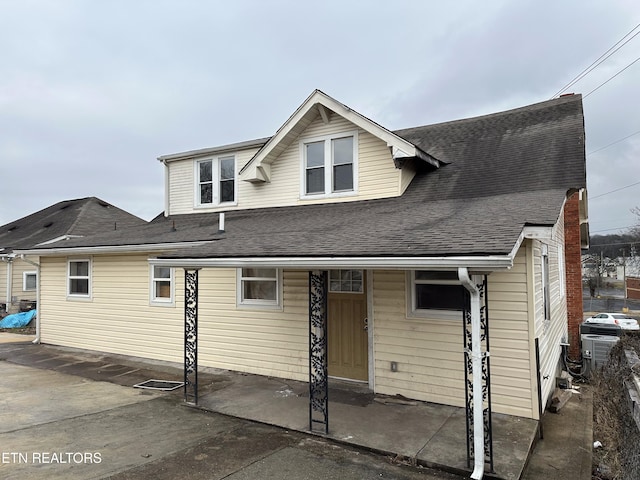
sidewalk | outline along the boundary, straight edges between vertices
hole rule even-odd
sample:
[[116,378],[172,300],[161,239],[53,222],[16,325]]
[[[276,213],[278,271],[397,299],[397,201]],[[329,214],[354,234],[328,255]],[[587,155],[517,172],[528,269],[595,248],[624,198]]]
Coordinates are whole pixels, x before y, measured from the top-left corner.
[[592,480],[593,408],[593,392],[589,386],[582,385],[580,389],[581,395],[574,395],[564,407],[557,413],[546,412],[543,418],[543,432],[544,438],[538,441],[531,455],[530,460],[522,478],[524,480]]
[[[320,436],[344,444],[353,445],[394,458],[396,462],[440,468],[461,475],[467,475],[464,409],[420,402],[413,405],[385,404],[374,401],[374,394],[365,390],[359,391],[336,384],[331,386],[329,410],[330,434]],[[545,438],[538,442],[530,459],[529,454],[536,435],[537,421],[497,414],[493,415],[494,457],[495,473],[486,473],[485,478],[540,480],[563,479],[590,479],[591,457],[591,396],[585,387],[582,400],[574,397],[558,414],[546,413],[543,424]],[[199,407],[206,410],[308,433],[308,385],[304,383],[211,369],[206,369],[199,375],[200,393]],[[4,334],[0,334],[0,358],[13,363],[72,374],[81,377],[129,386],[150,379],[181,380],[182,366],[94,352],[25,343],[3,343]],[[177,403],[181,401],[182,390],[170,393]]]

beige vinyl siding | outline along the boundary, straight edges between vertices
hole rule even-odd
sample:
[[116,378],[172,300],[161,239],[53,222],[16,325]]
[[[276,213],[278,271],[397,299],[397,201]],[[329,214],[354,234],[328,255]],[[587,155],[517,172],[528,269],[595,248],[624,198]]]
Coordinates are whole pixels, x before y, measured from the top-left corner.
[[[52,344],[182,363],[184,334],[184,270],[175,269],[175,306],[156,306],[149,303],[149,267],[146,255],[116,256],[100,256],[92,257],[92,299],[66,299],[67,258],[44,258],[41,296],[43,308],[41,312],[42,342]],[[204,269],[199,271],[199,365],[293,379],[306,380],[308,372],[308,272],[285,271],[283,294],[285,308],[276,310],[236,308],[236,269]]]
[[[407,318],[405,292],[406,274],[402,271],[374,271],[374,298],[375,384],[377,393],[394,395],[399,393],[410,398],[459,406],[464,406],[464,373],[462,335],[462,313],[459,320]],[[488,281],[492,392],[492,405],[495,412],[528,417],[532,416],[532,389],[529,377],[526,272],[525,252],[521,249],[516,258],[514,267],[509,271],[489,274]],[[398,362],[398,372],[390,372],[390,361]]]
[[[11,261],[10,298],[7,298],[7,263],[4,262],[0,263],[0,303],[7,303],[7,312],[12,313],[19,311],[21,300],[35,301],[37,293],[36,290],[25,291],[23,288],[24,284],[23,279],[24,272],[37,272],[37,267],[17,257]],[[28,257],[32,262],[38,263],[38,257]]]
[[[554,228],[552,238],[543,241],[531,240],[531,262],[533,266],[534,302],[532,325],[533,333],[531,347],[533,352],[535,338],[539,338],[540,362],[540,377],[543,403],[547,403],[555,388],[555,379],[560,370],[561,342],[566,341],[567,333],[566,288],[563,292],[560,287],[560,273],[558,253],[558,244],[564,249],[564,231],[563,216],[560,214],[560,219]],[[543,243],[547,244],[549,260],[550,309],[551,315],[550,321],[546,322],[544,318],[544,297],[542,289],[542,247]],[[538,372],[534,372],[533,376],[534,382]]]
[[[242,208],[241,203],[243,198],[248,197],[251,191],[251,184],[237,180],[236,184],[237,188],[236,192],[238,203],[238,207],[226,205],[222,206],[202,207],[195,208],[196,200],[196,188],[195,163],[199,160],[216,157],[217,155],[211,156],[203,156],[196,159],[192,159],[170,162],[169,167],[169,209],[171,215],[194,213],[201,213],[223,211],[236,208]],[[236,163],[236,174],[255,154],[258,150],[256,147],[235,152],[221,154],[220,156],[235,155]]]
[[[0,304],[9,303],[6,301],[11,299],[7,299],[7,262],[0,260]],[[8,304],[7,307],[8,309]]]
[[403,194],[406,190],[415,176],[416,172],[415,166],[412,162],[408,162],[400,171],[401,175],[400,176],[400,194]]
[[169,187],[169,215],[176,215],[190,213],[194,213],[195,185],[194,160],[185,160],[177,162],[168,163]]
[[[318,117],[303,131],[300,137],[292,142],[271,165],[270,182],[262,183],[237,182],[237,206],[229,206],[206,208],[194,208],[195,186],[194,159],[169,162],[169,210],[171,215],[199,212],[210,212],[282,206],[290,206],[303,204],[339,202],[399,196],[413,176],[412,170],[402,175],[402,170],[396,169],[389,149],[383,141],[352,124],[342,117],[334,113],[327,125]],[[300,140],[322,136],[358,131],[358,195],[301,200],[301,183],[302,162],[300,155]],[[236,152],[236,167],[238,172],[259,150],[254,148]]]
[[91,273],[91,299],[67,299],[67,257],[52,258],[42,257],[41,282],[41,342],[169,361],[182,361],[184,328],[183,276],[176,270],[176,297],[175,306],[151,306],[149,302],[150,274],[146,255],[132,255],[110,256],[92,256]]
[[[332,114],[330,122],[326,125],[319,116],[308,126],[297,140],[293,141],[271,165],[271,182],[264,184],[250,184],[242,181],[239,208],[252,208],[299,205],[314,203],[327,203],[391,197],[400,195],[399,184],[400,170],[395,169],[389,149],[384,142],[349,122],[336,114]],[[354,131],[358,131],[358,194],[353,196],[327,197],[316,199],[301,199],[302,160],[300,156],[300,142],[308,139]]]
[[301,380],[308,380],[308,272],[284,270],[283,275],[283,309],[236,308],[236,269],[212,269],[201,271],[199,305],[199,363],[204,365],[262,375]]

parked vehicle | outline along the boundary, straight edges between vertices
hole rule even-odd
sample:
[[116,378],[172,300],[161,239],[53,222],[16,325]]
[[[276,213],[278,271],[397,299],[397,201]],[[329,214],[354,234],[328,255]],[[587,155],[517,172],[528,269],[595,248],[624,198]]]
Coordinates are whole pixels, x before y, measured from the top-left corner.
[[584,323],[591,323],[614,324],[619,325],[622,330],[640,330],[640,327],[636,319],[626,314],[618,313],[600,313],[586,319]]

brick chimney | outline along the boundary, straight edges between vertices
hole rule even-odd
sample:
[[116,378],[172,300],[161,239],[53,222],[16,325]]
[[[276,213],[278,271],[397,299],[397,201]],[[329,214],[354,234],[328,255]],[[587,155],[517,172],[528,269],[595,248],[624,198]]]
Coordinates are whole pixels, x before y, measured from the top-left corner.
[[578,359],[580,355],[580,344],[579,327],[583,320],[582,276],[581,259],[580,221],[579,200],[579,193],[575,192],[567,199],[564,209],[564,225],[566,288],[567,298],[568,338],[570,345],[569,353],[571,358]]

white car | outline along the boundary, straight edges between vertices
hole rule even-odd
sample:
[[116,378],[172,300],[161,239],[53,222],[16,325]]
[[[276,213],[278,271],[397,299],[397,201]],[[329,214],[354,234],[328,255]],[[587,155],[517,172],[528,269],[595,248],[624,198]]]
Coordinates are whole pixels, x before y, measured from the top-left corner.
[[637,320],[627,314],[617,313],[600,313],[586,319],[584,323],[591,323],[614,324],[619,325],[622,330],[640,330],[640,327]]

